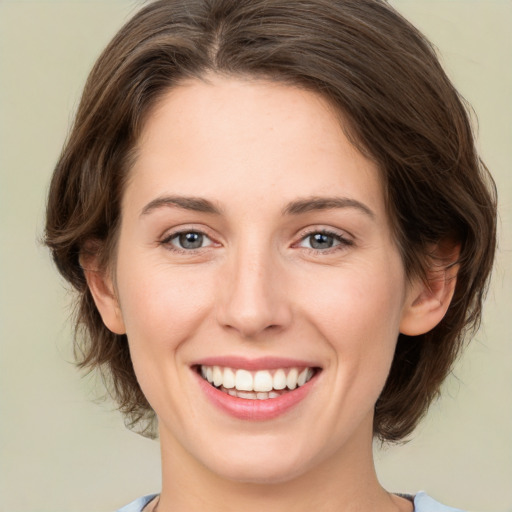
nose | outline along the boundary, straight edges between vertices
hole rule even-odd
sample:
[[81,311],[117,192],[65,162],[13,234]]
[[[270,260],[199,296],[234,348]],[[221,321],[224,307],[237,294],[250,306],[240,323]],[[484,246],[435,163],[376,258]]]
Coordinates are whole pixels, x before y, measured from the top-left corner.
[[285,276],[277,261],[278,257],[268,251],[247,247],[240,249],[228,259],[223,273],[220,288],[223,292],[217,305],[217,319],[223,328],[236,331],[240,336],[246,339],[255,339],[270,331],[277,332],[287,327],[291,321],[292,313],[289,300],[286,296]]

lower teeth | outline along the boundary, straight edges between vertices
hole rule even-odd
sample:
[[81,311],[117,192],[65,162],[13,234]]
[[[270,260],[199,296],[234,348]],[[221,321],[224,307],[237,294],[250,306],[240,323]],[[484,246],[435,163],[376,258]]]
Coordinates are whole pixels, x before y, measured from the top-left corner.
[[283,394],[287,392],[287,390],[264,392],[239,391],[235,389],[229,389],[222,387],[215,388],[223,392],[235,397],[252,400],[263,400],[277,398]]

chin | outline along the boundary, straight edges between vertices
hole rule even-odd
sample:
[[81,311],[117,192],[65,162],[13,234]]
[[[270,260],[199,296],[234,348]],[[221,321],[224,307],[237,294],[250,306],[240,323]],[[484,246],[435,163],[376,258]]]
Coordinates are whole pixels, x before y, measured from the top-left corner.
[[218,452],[210,452],[207,460],[203,459],[203,464],[212,472],[224,479],[240,483],[260,484],[279,483],[290,481],[307,472],[313,461],[310,461],[307,453],[302,453],[297,446],[287,446],[283,443],[279,446],[271,442],[263,442],[264,447],[259,443],[240,443],[240,447],[233,443],[229,449]]
[[277,463],[275,461],[263,464],[254,462],[249,460],[245,460],[232,464],[215,468],[211,468],[222,478],[234,482],[244,484],[276,484],[288,482],[296,478],[306,471],[302,466],[297,464]]

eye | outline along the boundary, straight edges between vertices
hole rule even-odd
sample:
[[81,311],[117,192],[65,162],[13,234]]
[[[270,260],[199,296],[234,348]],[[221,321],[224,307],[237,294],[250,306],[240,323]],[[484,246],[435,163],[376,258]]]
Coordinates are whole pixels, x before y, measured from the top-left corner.
[[165,239],[162,243],[166,245],[171,245],[173,249],[186,250],[191,250],[198,249],[212,245],[211,239],[203,233],[196,231],[182,231],[184,232],[175,233]]
[[297,246],[312,249],[318,251],[324,251],[339,246],[345,246],[352,245],[352,242],[339,234],[325,231],[316,231],[308,234],[302,238]]

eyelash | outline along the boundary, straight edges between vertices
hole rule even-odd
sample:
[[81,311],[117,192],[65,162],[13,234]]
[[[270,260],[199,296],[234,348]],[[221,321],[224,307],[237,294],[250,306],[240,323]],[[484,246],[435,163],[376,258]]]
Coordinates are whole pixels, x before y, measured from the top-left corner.
[[[293,248],[300,247],[316,254],[329,254],[336,251],[343,250],[355,243],[339,233],[325,229],[312,229],[301,234],[300,240],[292,245]],[[161,245],[174,252],[185,254],[192,254],[200,250],[208,248],[215,244],[211,237],[202,231],[193,229],[188,229],[171,233],[160,242]],[[182,236],[191,234],[198,235],[205,239],[209,240],[208,245],[194,248],[183,248],[173,244],[172,241],[178,239]],[[301,244],[315,235],[320,235],[334,239],[334,245],[324,249],[320,249],[312,247],[304,247]]]
[[350,239],[337,232],[331,231],[327,229],[313,229],[301,234],[301,237],[298,243],[294,244],[294,247],[301,247],[301,244],[315,235],[321,235],[332,238],[337,243],[330,247],[323,249],[316,249],[312,247],[306,247],[302,246],[303,248],[316,254],[330,254],[337,251],[346,249],[354,244],[353,240]]
[[[197,229],[187,229],[175,232],[174,232],[165,237],[160,243],[161,245],[174,252],[185,254],[192,254],[198,251],[209,247],[215,244],[211,237],[202,231]],[[195,248],[187,248],[179,247],[171,242],[175,239],[179,239],[182,236],[192,234],[198,235],[203,237],[203,242],[205,238],[210,242],[208,245]]]

